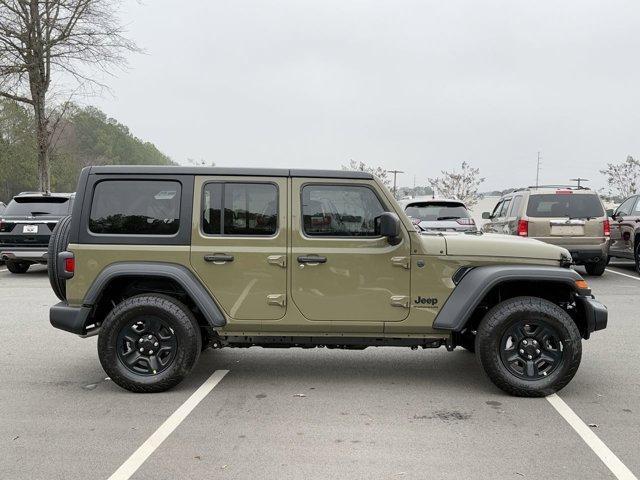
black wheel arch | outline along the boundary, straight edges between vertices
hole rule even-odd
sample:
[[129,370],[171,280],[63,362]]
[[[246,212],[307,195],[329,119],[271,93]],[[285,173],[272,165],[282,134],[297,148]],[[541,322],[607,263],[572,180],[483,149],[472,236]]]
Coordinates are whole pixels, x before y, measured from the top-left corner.
[[436,317],[432,327],[453,332],[455,339],[462,332],[475,329],[489,309],[507,299],[519,296],[532,296],[546,299],[565,308],[575,321],[585,338],[589,335],[586,318],[579,310],[573,307],[576,296],[591,296],[590,289],[579,289],[575,282],[583,278],[572,269],[551,266],[519,265],[490,265],[468,269],[462,277]]
[[83,301],[83,305],[91,307],[91,314],[85,324],[91,324],[106,316],[114,305],[127,298],[144,293],[156,293],[174,297],[192,309],[202,327],[218,328],[226,325],[226,317],[202,283],[189,269],[182,265],[162,262],[119,262],[107,266],[96,278],[88,290]]

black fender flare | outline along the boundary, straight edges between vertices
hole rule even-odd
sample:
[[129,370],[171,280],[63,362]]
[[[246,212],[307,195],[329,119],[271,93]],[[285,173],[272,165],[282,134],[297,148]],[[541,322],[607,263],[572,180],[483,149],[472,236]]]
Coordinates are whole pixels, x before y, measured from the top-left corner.
[[462,331],[470,317],[480,302],[493,288],[502,283],[521,280],[532,281],[548,281],[567,285],[580,294],[590,294],[590,290],[578,290],[575,282],[583,278],[572,269],[550,266],[506,265],[491,265],[475,267],[466,271],[436,317],[433,324],[433,328],[458,332]]
[[115,279],[129,277],[145,277],[166,278],[174,281],[180,285],[195,303],[211,327],[221,327],[227,324],[226,319],[222,312],[200,280],[187,268],[178,264],[159,262],[119,262],[110,265],[103,269],[89,288],[83,301],[83,306],[93,306],[99,299],[101,294],[107,285]]

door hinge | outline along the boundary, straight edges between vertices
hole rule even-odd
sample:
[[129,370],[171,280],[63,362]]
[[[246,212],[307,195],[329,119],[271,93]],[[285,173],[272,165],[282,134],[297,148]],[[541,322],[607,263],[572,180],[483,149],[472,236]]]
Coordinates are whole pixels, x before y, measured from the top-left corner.
[[403,256],[397,256],[391,258],[391,261],[394,266],[399,266],[405,269],[409,269],[410,268],[410,264],[409,257]]
[[286,256],[284,255],[271,255],[267,257],[267,260],[269,264],[277,265],[283,268],[286,268]]
[[410,306],[410,298],[407,296],[391,296],[390,302],[392,306],[397,307],[405,308],[409,308]]
[[268,295],[267,296],[267,301],[268,305],[270,305],[284,307],[286,306],[286,295],[284,294],[270,294]]

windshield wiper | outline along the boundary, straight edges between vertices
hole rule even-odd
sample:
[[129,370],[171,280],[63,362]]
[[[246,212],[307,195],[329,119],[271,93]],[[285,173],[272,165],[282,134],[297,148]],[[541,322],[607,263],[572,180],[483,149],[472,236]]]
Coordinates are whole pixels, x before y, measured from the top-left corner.
[[50,213],[49,212],[45,212],[35,211],[36,212],[31,212],[32,217],[33,216],[42,215],[50,215]]
[[462,218],[458,216],[444,216],[442,217],[437,217],[436,219],[437,221],[444,220],[456,220]]

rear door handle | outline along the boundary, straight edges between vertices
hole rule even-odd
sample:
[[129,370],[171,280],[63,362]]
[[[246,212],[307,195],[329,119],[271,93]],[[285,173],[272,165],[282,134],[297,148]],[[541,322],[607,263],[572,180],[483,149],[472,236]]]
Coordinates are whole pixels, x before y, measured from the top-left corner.
[[327,259],[326,257],[320,256],[310,255],[308,256],[298,256],[297,259],[300,264],[307,264],[312,265],[317,264],[326,263]]
[[223,264],[228,262],[232,262],[234,260],[234,256],[225,254],[214,254],[210,255],[205,255],[204,258],[205,261],[210,263],[219,264]]

